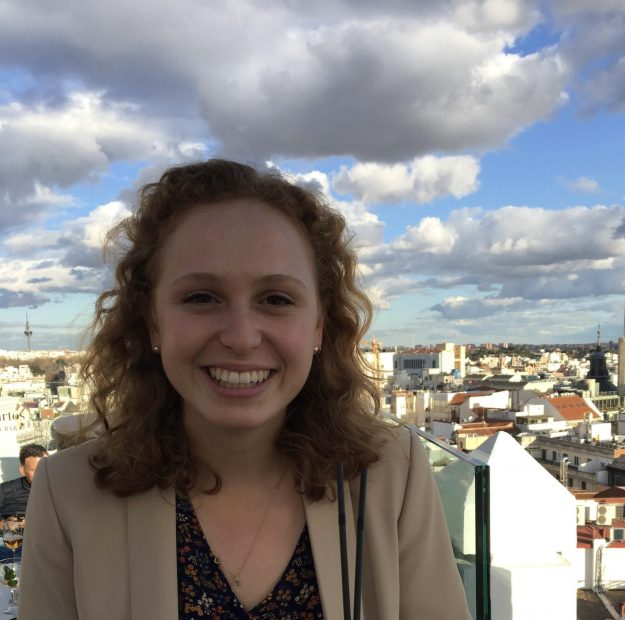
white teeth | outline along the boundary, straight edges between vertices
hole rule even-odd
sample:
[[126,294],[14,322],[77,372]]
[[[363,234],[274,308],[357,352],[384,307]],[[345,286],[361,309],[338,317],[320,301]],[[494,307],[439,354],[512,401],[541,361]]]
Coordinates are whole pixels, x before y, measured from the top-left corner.
[[249,387],[264,382],[269,376],[271,372],[267,369],[262,369],[242,372],[238,372],[217,367],[209,367],[208,370],[211,377],[218,382],[228,387],[233,387],[240,388]]

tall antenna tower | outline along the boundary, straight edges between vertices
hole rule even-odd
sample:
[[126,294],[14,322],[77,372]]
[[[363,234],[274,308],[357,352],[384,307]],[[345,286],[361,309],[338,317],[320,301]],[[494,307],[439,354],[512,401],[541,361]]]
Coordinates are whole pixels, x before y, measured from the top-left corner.
[[26,312],[26,323],[24,333],[27,339],[27,351],[30,352],[31,350],[31,337],[33,333],[30,327],[28,318],[28,314]]

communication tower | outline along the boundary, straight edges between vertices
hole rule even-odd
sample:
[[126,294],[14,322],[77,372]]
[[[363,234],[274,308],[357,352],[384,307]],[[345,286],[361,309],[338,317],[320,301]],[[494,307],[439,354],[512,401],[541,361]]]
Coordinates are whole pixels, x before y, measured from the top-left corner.
[[30,352],[31,350],[31,337],[33,333],[31,329],[29,323],[28,316],[26,313],[26,323],[24,333],[27,339],[27,351]]

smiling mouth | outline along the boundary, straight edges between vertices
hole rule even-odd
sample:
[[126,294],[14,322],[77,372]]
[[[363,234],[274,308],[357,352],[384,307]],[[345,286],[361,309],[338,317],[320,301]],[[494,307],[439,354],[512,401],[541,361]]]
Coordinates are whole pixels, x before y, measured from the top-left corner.
[[268,369],[261,369],[248,371],[238,372],[217,367],[208,367],[209,376],[220,385],[225,387],[242,389],[256,386],[266,381],[272,372]]

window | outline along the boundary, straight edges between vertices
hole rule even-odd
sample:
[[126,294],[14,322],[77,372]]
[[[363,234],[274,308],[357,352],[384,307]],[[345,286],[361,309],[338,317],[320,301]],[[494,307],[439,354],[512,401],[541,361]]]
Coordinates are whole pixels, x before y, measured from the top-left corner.
[[552,451],[552,461],[557,461],[557,453],[556,451]]
[[579,456],[574,456],[574,460],[573,458],[574,464],[575,466],[579,466]]
[[424,359],[404,359],[403,362],[403,369],[424,369]]
[[582,490],[586,490],[587,486],[587,485],[586,481],[581,481],[581,488]]
[[543,460],[547,460],[547,451],[546,449],[542,449],[541,452],[541,459]]

